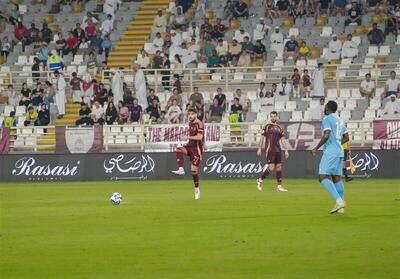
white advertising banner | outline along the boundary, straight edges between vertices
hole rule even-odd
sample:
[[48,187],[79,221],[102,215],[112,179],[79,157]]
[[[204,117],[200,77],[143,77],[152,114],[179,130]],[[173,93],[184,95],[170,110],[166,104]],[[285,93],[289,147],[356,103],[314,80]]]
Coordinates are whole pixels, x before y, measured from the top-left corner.
[[[181,137],[185,135],[189,135],[189,127],[187,124],[177,125],[156,125],[148,127],[147,141],[145,147],[145,152],[174,152],[176,148],[185,144],[185,142],[181,141]],[[207,151],[213,152],[217,152],[222,151],[223,144],[222,141],[222,136],[223,126],[216,124],[205,124],[205,139]]]

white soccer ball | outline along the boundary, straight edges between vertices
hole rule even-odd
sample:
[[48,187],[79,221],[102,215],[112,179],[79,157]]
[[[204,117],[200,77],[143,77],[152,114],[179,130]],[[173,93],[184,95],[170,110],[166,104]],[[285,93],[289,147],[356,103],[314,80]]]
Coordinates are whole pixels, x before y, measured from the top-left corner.
[[121,194],[117,192],[115,192],[111,195],[110,200],[110,202],[114,205],[118,205],[122,202],[123,198]]

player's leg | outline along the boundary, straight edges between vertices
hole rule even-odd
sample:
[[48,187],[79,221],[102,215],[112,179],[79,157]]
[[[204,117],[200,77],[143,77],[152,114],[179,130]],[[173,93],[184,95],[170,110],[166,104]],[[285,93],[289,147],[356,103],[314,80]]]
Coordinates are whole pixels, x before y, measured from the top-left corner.
[[194,192],[195,200],[201,199],[200,198],[199,177],[199,172],[200,156],[198,155],[193,155],[195,156],[191,156],[191,172],[193,180],[194,186]]
[[273,163],[271,163],[271,156],[269,152],[267,155],[267,168],[262,172],[260,176],[257,180],[257,189],[260,191],[264,190],[263,189],[263,181],[270,173],[274,171],[275,167],[275,164]]
[[184,156],[188,154],[188,152],[186,148],[184,147],[180,147],[176,149],[176,154],[178,165],[178,170],[174,171],[172,171],[173,174],[182,176],[185,175],[184,166]]
[[277,190],[283,192],[287,192],[288,190],[283,187],[283,171],[282,173],[283,168],[282,163],[277,163],[276,166],[276,174],[277,186]]
[[343,201],[343,205],[345,205],[336,211],[336,212],[340,213],[344,213],[344,208],[346,205],[344,201],[344,184],[342,178],[341,180],[341,175],[334,175],[333,177],[332,175],[332,180],[337,191]]

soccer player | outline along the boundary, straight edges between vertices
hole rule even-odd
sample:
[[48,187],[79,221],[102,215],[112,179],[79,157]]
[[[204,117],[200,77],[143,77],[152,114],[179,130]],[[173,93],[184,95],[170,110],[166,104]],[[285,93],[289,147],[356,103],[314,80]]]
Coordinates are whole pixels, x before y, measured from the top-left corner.
[[285,158],[287,159],[289,156],[284,132],[282,128],[277,123],[278,118],[278,114],[275,110],[270,113],[270,119],[271,123],[266,124],[262,132],[262,136],[259,143],[259,147],[257,151],[257,155],[260,156],[262,153],[262,149],[265,149],[267,162],[268,165],[266,169],[257,180],[257,189],[262,192],[263,188],[263,180],[276,168],[277,191],[286,192],[288,191],[282,185],[282,181],[283,177],[282,172],[282,160],[281,155],[282,151],[281,146],[282,145],[284,149]]
[[197,111],[193,108],[188,108],[189,128],[189,136],[184,136],[180,139],[183,141],[188,141],[188,143],[183,146],[178,148],[176,153],[177,157],[178,166],[178,170],[172,172],[173,174],[182,176],[185,175],[184,166],[184,155],[188,155],[190,157],[191,167],[191,173],[193,178],[194,186],[195,187],[194,192],[195,200],[200,199],[199,178],[198,172],[204,146],[204,123],[197,118]]
[[342,119],[340,119],[336,113],[337,109],[337,103],[334,101],[329,101],[325,106],[324,112],[326,116],[323,118],[322,125],[322,131],[323,135],[320,141],[315,148],[311,150],[311,154],[315,156],[318,149],[322,146],[324,146],[323,153],[319,167],[319,180],[331,195],[336,202],[335,206],[329,213],[344,213],[344,209],[346,205],[344,198],[344,185],[341,180],[342,172],[342,163],[344,156],[342,144],[349,141],[349,137],[347,129]]

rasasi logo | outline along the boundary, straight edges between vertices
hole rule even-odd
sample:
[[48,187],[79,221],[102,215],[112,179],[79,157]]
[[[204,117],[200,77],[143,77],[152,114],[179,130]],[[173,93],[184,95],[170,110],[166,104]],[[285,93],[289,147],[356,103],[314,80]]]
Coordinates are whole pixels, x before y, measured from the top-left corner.
[[36,160],[32,157],[23,157],[16,161],[14,168],[12,171],[12,175],[17,176],[23,176],[46,177],[65,177],[69,176],[71,177],[75,176],[78,172],[79,164],[80,166],[80,161],[78,161],[72,165],[69,164],[65,165],[53,165],[49,164],[45,165],[36,165]]
[[225,155],[214,155],[208,158],[203,169],[204,173],[230,174],[236,175],[245,175],[258,174],[266,169],[267,165],[260,162],[252,163],[254,162],[248,163],[244,163],[241,161],[230,163],[229,161],[227,164],[227,159]]

